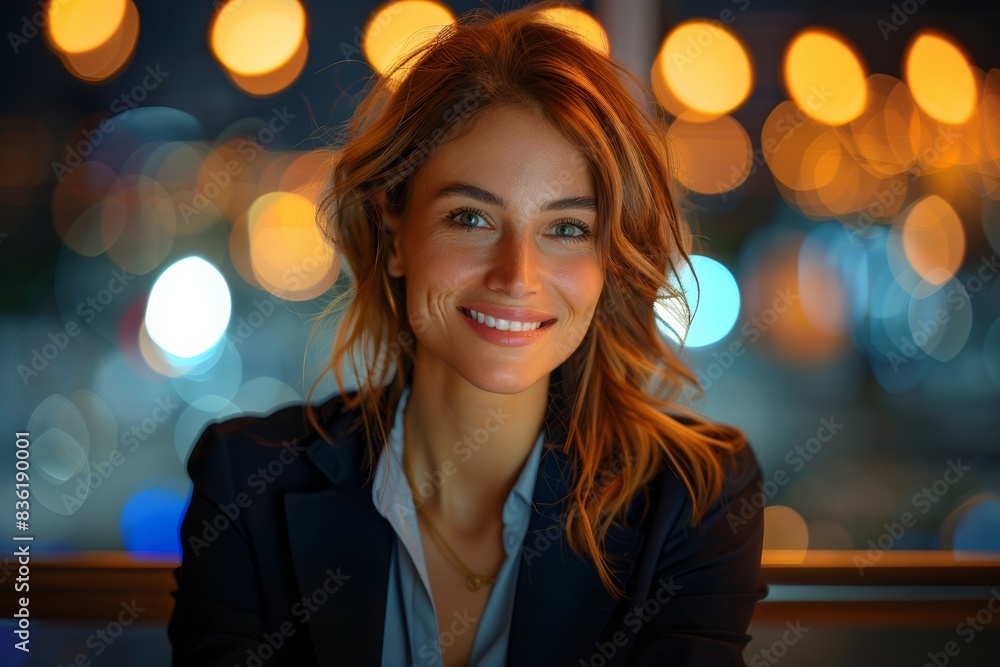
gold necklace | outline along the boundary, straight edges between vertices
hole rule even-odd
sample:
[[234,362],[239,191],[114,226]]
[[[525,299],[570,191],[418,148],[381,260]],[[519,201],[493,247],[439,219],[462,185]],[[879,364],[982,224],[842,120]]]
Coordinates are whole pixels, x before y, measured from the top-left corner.
[[443,537],[437,530],[424,504],[423,498],[418,496],[412,474],[404,459],[403,466],[418,515],[423,517],[431,533],[433,539],[450,554],[453,564],[458,566],[465,576],[468,590],[477,592],[483,584],[489,585],[495,583],[495,578],[482,575],[476,575],[471,570],[445,541]]

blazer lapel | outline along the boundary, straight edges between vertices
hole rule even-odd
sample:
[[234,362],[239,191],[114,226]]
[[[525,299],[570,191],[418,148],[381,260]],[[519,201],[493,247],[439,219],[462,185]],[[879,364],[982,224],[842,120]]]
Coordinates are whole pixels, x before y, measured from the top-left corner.
[[[568,464],[566,455],[557,450],[548,450],[542,459],[535,490],[535,507],[524,543],[518,577],[508,651],[508,665],[534,664],[558,666],[578,664],[579,658],[591,653],[617,603],[607,592],[592,562],[579,558],[565,541],[561,518],[568,505],[558,502],[570,491],[567,479]],[[627,590],[633,561],[643,546],[644,532],[616,525],[609,530],[605,550],[622,588]]]
[[[567,435],[568,405],[559,389],[561,377],[556,376],[550,395],[550,407],[546,417],[547,442],[560,443],[556,448],[546,448],[541,459],[533,497],[533,511],[522,549],[508,649],[508,665],[577,665],[579,658],[591,654],[617,603],[606,590],[592,562],[576,555],[565,540],[562,518],[569,509],[568,498],[572,476],[572,463],[562,447]],[[615,524],[609,529],[604,547],[614,574],[623,590],[628,590],[633,562],[644,544],[645,534],[639,529]],[[642,500],[640,493],[626,512],[632,524]]]
[[335,483],[332,488],[310,493],[292,493],[285,496],[285,512],[299,598],[314,601],[315,613],[302,604],[293,613],[298,621],[305,621],[320,665],[380,665],[393,529],[377,511],[371,500],[371,488],[363,483],[357,473],[360,462],[357,449],[362,445],[357,436],[334,436],[336,449],[319,436],[306,448],[305,455]]

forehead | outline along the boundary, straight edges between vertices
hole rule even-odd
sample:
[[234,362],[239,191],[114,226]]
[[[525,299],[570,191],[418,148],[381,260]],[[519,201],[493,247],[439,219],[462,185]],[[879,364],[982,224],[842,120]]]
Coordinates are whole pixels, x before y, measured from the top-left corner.
[[557,196],[595,195],[593,181],[586,158],[557,128],[532,111],[519,107],[489,107],[472,119],[470,127],[454,139],[434,149],[425,165],[414,176],[414,198],[425,196],[447,182],[459,180],[502,192],[506,198],[528,208],[540,204],[539,197],[547,199]]

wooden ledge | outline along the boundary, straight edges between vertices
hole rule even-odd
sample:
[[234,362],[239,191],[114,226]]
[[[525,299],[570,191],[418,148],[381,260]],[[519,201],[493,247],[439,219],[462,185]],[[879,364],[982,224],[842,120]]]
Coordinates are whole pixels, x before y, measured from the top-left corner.
[[[790,599],[776,595],[759,603],[754,622],[779,623],[798,618],[820,624],[913,625],[951,625],[984,606],[989,587],[1000,587],[1000,552],[967,553],[898,551],[882,553],[877,559],[867,551],[811,551],[803,553],[764,551],[760,578],[772,587],[779,586],[812,587]],[[133,602],[143,609],[139,622],[164,623],[173,610],[174,570],[179,562],[160,558],[139,558],[120,551],[90,551],[86,552],[33,554],[30,563],[30,610],[32,618],[59,620],[108,619],[120,612],[121,605]],[[886,599],[846,599],[842,596],[816,595],[816,591],[834,591],[846,587],[913,587],[905,600],[886,595]],[[21,594],[13,590],[18,568],[9,556],[0,571],[0,610],[7,618],[15,612]]]

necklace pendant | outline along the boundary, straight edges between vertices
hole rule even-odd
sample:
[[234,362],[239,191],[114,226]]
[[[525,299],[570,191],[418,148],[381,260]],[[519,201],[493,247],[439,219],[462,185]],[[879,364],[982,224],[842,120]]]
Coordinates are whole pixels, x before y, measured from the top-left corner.
[[493,584],[496,580],[490,577],[470,574],[467,578],[467,588],[471,591],[477,591],[481,588],[483,584]]

